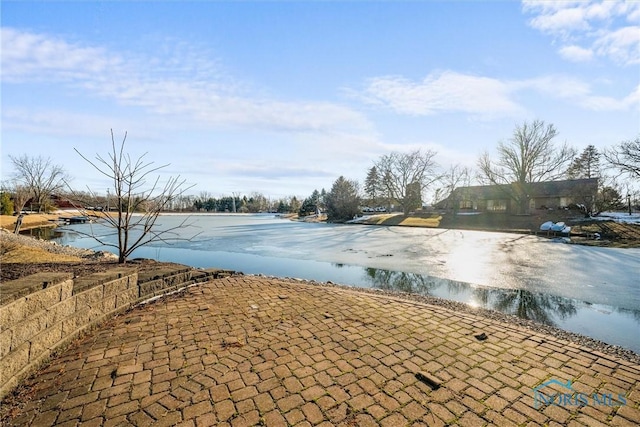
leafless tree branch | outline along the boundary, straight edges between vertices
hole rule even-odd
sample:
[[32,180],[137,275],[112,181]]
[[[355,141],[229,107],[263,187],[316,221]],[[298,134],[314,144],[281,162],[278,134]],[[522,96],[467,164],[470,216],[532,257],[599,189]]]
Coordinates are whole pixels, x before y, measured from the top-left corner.
[[25,155],[15,157],[10,155],[9,157],[15,169],[14,176],[16,187],[20,185],[28,190],[29,196],[37,204],[39,213],[45,207],[50,198],[53,193],[62,189],[68,176],[62,166],[53,164],[50,158],[45,158],[41,156],[33,157]]
[[507,142],[499,142],[497,149],[497,158],[494,162],[487,153],[482,154],[478,161],[479,177],[485,184],[499,185],[511,199],[520,204],[521,213],[526,210],[529,184],[536,182],[557,180],[564,176],[567,164],[575,157],[575,150],[566,144],[556,147],[553,143],[554,138],[559,134],[553,124],[546,125],[542,120],[536,120],[531,123],[527,123],[517,126],[511,139]]
[[634,140],[624,141],[610,149],[604,151],[604,156],[609,164],[623,173],[627,174],[636,179],[640,179],[640,135]]
[[[187,216],[179,225],[168,228],[158,229],[156,222],[161,214],[175,199],[183,196],[184,192],[194,186],[185,187],[186,181],[178,176],[169,178],[165,184],[161,185],[159,175],[148,185],[148,178],[168,165],[157,166],[145,160],[146,153],[134,160],[124,151],[127,135],[126,132],[120,144],[116,144],[114,134],[111,130],[111,151],[106,158],[97,154],[95,159],[90,159],[75,149],[78,154],[101,174],[112,180],[114,193],[113,198],[115,213],[106,212],[104,216],[104,224],[117,232],[117,244],[111,243],[92,232],[87,234],[100,244],[117,249],[120,264],[125,263],[128,257],[138,248],[155,242],[172,243],[178,241],[188,241],[196,238],[197,234],[189,238],[181,237],[178,231],[193,225]],[[96,194],[89,190],[89,194],[96,200]]]
[[422,152],[420,149],[409,153],[401,153],[395,152],[382,156],[376,164],[377,169],[381,175],[382,185],[389,199],[397,200],[402,205],[405,216],[411,208],[409,199],[413,199],[410,194],[412,185],[419,185],[421,192],[438,178],[435,172],[436,164],[434,160],[436,152],[429,150]]

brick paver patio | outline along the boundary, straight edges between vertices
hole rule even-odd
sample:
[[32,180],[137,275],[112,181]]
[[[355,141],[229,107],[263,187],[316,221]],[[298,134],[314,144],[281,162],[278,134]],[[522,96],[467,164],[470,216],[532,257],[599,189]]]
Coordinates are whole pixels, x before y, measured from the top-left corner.
[[[229,425],[234,426],[320,426],[489,425],[561,425],[584,426],[640,424],[640,366],[514,326],[437,307],[354,290],[259,277],[235,276],[192,287],[180,294],[135,309],[116,318],[59,355],[24,386],[22,408],[5,406],[2,413],[15,416],[5,422],[11,425],[108,426],[134,425],[183,426]],[[571,380],[571,390],[556,383],[540,390],[547,397],[559,391],[567,396],[550,404],[535,405],[533,389],[552,379],[564,384]],[[485,333],[484,341],[474,336]]]

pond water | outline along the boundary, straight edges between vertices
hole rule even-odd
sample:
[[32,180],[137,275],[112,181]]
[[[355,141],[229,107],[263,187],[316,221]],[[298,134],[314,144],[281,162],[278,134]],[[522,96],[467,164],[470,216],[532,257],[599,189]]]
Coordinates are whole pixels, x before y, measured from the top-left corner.
[[[219,267],[248,273],[329,281],[353,286],[400,290],[439,297],[504,312],[585,335],[640,352],[640,249],[597,248],[565,244],[534,236],[472,231],[294,222],[270,215],[212,214],[195,214],[186,219],[192,226],[178,230],[177,238],[188,239],[169,244],[158,242],[138,249],[132,256],[181,263],[202,268]],[[77,247],[115,251],[98,245],[84,233],[93,233],[108,242],[116,242],[114,232],[100,224],[80,224],[57,229],[61,234],[53,238],[59,242]],[[165,230],[185,221],[185,215],[163,215],[156,224]]]

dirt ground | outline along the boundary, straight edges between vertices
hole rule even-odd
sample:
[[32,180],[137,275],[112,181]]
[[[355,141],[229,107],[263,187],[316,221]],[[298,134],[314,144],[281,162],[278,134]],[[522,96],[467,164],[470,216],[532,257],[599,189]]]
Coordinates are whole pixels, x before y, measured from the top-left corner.
[[[63,261],[43,262],[36,261],[29,263],[5,263],[0,255],[0,281],[4,281],[13,280],[40,272],[64,272],[73,273],[74,277],[80,277],[89,275],[93,273],[105,271],[118,266],[117,261],[95,261],[67,262]],[[148,259],[138,259],[127,262],[126,266],[135,266],[140,271],[144,271],[156,269],[163,265],[177,265],[172,263],[163,263]],[[30,250],[34,248],[27,248]]]
[[55,262],[75,262],[77,263],[83,260],[79,257],[70,255],[53,253],[43,249],[23,245],[13,242],[8,242],[4,240],[0,240],[0,259],[2,262],[2,269],[6,268],[7,264],[12,263]]
[[[36,247],[19,243],[0,236],[0,281],[2,282],[16,279],[40,272],[66,272],[73,273],[74,277],[79,277],[106,270],[118,266],[117,261],[110,257],[91,256],[83,257],[61,253],[53,252],[54,249],[60,251],[61,246],[42,245],[42,247]],[[161,264],[167,265],[150,259],[135,259],[127,262],[127,265],[135,266],[140,272],[156,268]]]

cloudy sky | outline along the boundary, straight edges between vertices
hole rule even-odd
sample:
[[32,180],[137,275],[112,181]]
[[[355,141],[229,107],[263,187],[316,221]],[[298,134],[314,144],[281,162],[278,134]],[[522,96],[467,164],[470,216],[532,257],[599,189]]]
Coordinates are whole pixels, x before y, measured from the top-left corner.
[[479,154],[511,136],[516,125],[538,118],[556,126],[560,134],[557,140],[581,149],[590,144],[603,148],[640,135],[640,2],[626,1],[368,2],[364,1],[172,2],[2,2],[2,52],[1,164],[3,181],[12,175],[11,155],[42,155],[67,168],[75,187],[105,193],[109,183],[74,152],[74,147],[89,157],[108,154],[111,128],[118,142],[128,132],[127,149],[134,157],[145,153],[156,165],[171,164],[163,170],[195,184],[193,195],[206,190],[215,196],[258,191],[272,197],[309,195],[314,188],[328,188],[339,175],[362,181],[368,169],[381,154],[418,148],[437,150],[437,161],[443,168],[456,163],[473,166]]

